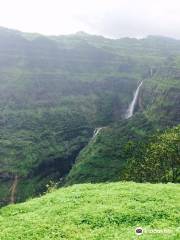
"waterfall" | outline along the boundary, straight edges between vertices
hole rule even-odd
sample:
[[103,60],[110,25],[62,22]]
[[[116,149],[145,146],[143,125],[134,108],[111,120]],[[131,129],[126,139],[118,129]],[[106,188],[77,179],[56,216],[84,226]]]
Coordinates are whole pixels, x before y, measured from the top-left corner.
[[98,127],[100,128],[96,128],[94,131],[92,139],[95,139],[96,137],[103,128],[104,127]]
[[[129,106],[125,116],[126,119],[131,118],[134,112],[135,107],[137,102],[138,97],[140,88],[142,86],[143,82],[144,81],[141,81],[136,90],[134,94],[134,96],[132,101]],[[103,128],[107,128],[105,127],[97,127],[99,128],[95,128],[92,138],[93,141]]]
[[127,119],[133,116],[134,111],[137,101],[139,93],[140,87],[142,86],[143,82],[144,81],[140,82],[140,83],[137,88],[134,94],[133,100],[132,101],[129,106],[125,116],[126,120]]
[[150,77],[152,77],[153,73],[153,69],[151,67],[150,69]]

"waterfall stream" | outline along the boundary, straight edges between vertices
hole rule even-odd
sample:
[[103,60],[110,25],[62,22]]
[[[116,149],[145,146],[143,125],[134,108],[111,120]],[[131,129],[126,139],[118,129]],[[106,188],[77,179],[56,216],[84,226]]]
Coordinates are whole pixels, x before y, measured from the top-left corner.
[[[143,81],[141,81],[136,90],[134,93],[134,95],[133,99],[128,108],[125,116],[125,119],[127,119],[133,116],[135,107],[137,102],[140,89],[143,83]],[[95,129],[93,135],[92,140],[96,138],[96,137],[104,127],[99,127]]]
[[133,116],[134,110],[137,102],[140,89],[143,83],[143,81],[141,82],[140,83],[137,88],[134,94],[134,95],[133,99],[128,108],[126,113],[125,118],[127,119]]
[[104,127],[98,127],[100,128],[96,128],[94,131],[92,139],[95,139],[96,137],[99,133]]

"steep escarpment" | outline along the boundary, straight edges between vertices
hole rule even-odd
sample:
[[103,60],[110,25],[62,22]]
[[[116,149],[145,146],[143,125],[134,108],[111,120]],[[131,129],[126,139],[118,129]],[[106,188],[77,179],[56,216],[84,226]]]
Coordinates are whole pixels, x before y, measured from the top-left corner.
[[[179,123],[179,63],[180,45],[179,41],[163,38],[150,37],[140,40],[127,38],[123,39],[113,40],[86,34],[81,35],[77,34],[69,36],[49,37],[38,35],[28,34],[1,28],[0,33],[0,142],[0,172],[11,177],[6,179],[0,178],[1,193],[0,198],[3,202],[9,202],[9,190],[12,185],[14,176],[18,175],[18,183],[16,187],[16,200],[21,201],[32,196],[38,195],[44,192],[49,181],[64,183],[67,175],[68,183],[91,181],[113,181],[121,179],[122,167],[126,166],[131,141],[147,141],[146,137],[158,128],[163,129],[169,126],[173,126]],[[136,115],[127,121],[123,119],[131,99],[140,80],[144,80],[135,109]],[[95,128],[106,126],[97,136],[92,143],[91,139]]]
[[97,135],[95,140],[89,143],[87,147],[81,151],[75,164],[70,172],[67,177],[67,183],[69,184],[87,182],[92,182],[115,181],[122,180],[122,174],[123,170],[126,165],[128,157],[130,153],[131,143],[134,142],[145,141],[148,133],[152,131],[154,125],[147,119],[145,115],[141,114],[129,120],[126,119],[111,125],[104,129]]
[[180,182],[180,174],[179,170],[180,164],[179,158],[180,154],[179,148],[180,144],[180,137],[179,126],[165,130],[157,131],[153,122],[151,122],[140,114],[133,119],[133,121],[121,122],[103,129],[99,134],[94,141],[89,143],[84,150],[80,153],[75,164],[66,178],[66,184],[82,183],[87,182],[101,182],[125,180],[131,180],[139,182]]
[[107,181],[130,180],[142,182],[144,181],[157,182],[180,182],[180,172],[179,174],[180,164],[179,160],[180,154],[179,150],[180,138],[179,127],[174,127],[180,123],[179,107],[180,93],[180,80],[173,78],[173,73],[171,79],[166,76],[162,76],[158,73],[151,78],[144,80],[137,101],[135,109],[135,114],[129,119],[122,120],[110,125],[106,128],[102,129],[94,141],[90,142],[88,146],[80,153],[74,166],[68,175],[66,180],[68,184],[87,182],[100,182]]
[[[119,62],[120,56],[91,44],[87,41],[74,36],[79,41],[74,45],[70,43],[63,45],[64,39],[55,40],[47,37],[39,36],[29,39],[27,35],[17,31],[13,31],[5,29],[0,29],[0,56],[2,56],[0,63],[0,133],[1,137],[0,172],[11,176],[18,175],[19,179],[16,194],[16,200],[22,200],[28,197],[40,194],[46,190],[46,184],[50,181],[58,181],[68,173],[74,163],[77,156],[81,149],[87,144],[93,133],[95,127],[101,125],[106,125],[122,117],[129,100],[132,91],[138,80],[137,77],[140,72],[135,76],[131,74],[121,74],[119,70]],[[9,190],[12,183],[11,179],[1,180],[1,195],[2,202],[10,202]]]
[[176,73],[177,69],[171,68],[173,69],[169,69],[168,73],[164,73],[162,69],[161,69],[160,73],[154,75],[152,79],[144,82],[143,90],[141,93],[140,105],[141,107],[147,115],[149,119],[150,119],[155,123],[158,128],[165,128],[169,126],[174,126],[180,123],[180,110],[179,106],[180,96],[180,76],[178,79]]

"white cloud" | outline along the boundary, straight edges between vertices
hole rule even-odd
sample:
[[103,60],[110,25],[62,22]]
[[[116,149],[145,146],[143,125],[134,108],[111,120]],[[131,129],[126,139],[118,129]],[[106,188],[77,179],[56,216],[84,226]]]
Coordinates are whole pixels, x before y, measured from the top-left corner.
[[116,37],[129,36],[138,37],[145,36],[150,34],[171,36],[173,37],[180,38],[180,1],[178,0],[12,0],[0,0],[0,25],[6,27],[18,29],[23,31],[34,32],[38,32],[46,34],[64,34],[73,33],[81,30],[97,34],[101,34],[110,37]]

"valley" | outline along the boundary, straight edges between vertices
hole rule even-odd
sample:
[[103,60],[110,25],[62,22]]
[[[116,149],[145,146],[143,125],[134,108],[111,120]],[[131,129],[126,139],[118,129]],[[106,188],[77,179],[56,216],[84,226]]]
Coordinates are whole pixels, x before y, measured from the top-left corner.
[[180,0],[159,0],[85,0],[33,0],[29,1],[19,0],[0,1],[0,240],[180,240],[180,28]]
[[[22,202],[30,198],[42,195],[47,191],[47,186],[51,183],[61,187],[81,183],[93,183],[125,181],[164,183],[170,182],[179,183],[180,179],[179,172],[179,153],[180,95],[180,66],[179,62],[180,46],[180,41],[164,37],[152,36],[140,40],[133,38],[109,39],[84,33],[64,36],[47,36],[25,33],[0,27],[0,147],[0,202],[1,206],[14,202]],[[14,176],[18,176],[18,181],[14,183]],[[155,154],[163,151],[161,156]],[[155,172],[153,163],[156,165]]]

